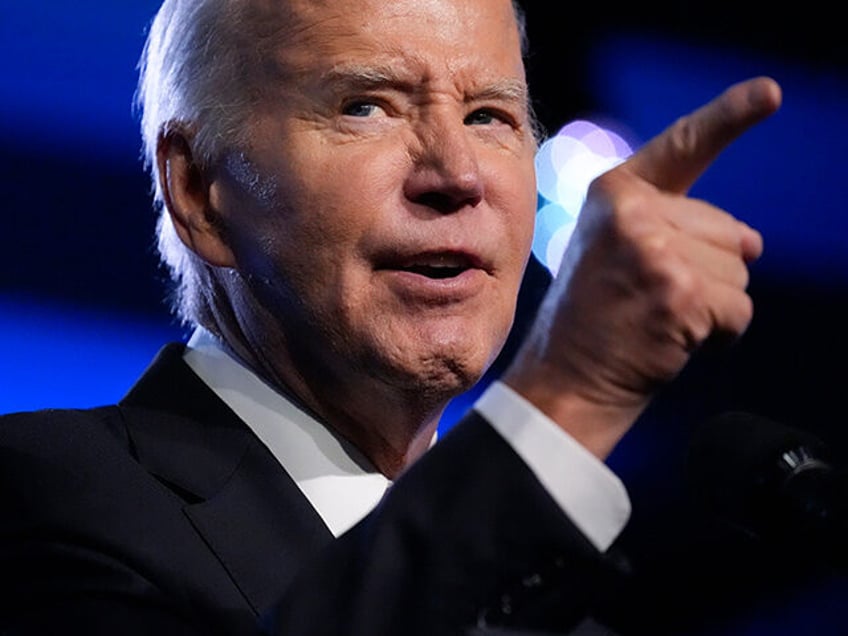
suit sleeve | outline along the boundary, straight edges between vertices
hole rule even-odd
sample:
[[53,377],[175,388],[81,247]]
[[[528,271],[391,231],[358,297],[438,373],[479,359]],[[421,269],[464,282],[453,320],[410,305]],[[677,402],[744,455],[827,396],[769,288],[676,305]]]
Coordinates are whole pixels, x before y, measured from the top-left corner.
[[490,629],[505,628],[535,629],[567,633],[610,600],[621,582],[624,569],[614,555],[601,553],[563,512],[516,453],[480,415],[472,412],[396,482],[377,509],[302,572],[266,622],[270,630],[279,635],[307,634],[314,636],[364,636],[484,634]]
[[607,466],[533,405],[500,381],[494,381],[475,403],[475,408],[510,445],[531,469],[545,488],[577,527],[602,551],[606,551],[617,538],[629,519],[631,507],[629,497],[623,483]]
[[[394,484],[379,506],[347,534],[299,562],[299,572],[278,596],[274,611],[262,617],[261,627],[284,636],[426,636],[483,635],[499,628],[567,633],[588,617],[598,616],[620,581],[618,563],[610,554],[601,553],[568,517],[513,448],[481,416],[472,412]],[[0,598],[0,633],[37,636],[71,632],[91,635],[170,636],[254,634],[261,625],[229,578],[198,537],[183,511],[184,501],[126,456],[126,438],[98,433],[100,413],[47,415],[5,419],[0,427],[0,563],[4,570]],[[116,422],[114,410],[106,412],[103,421]]]

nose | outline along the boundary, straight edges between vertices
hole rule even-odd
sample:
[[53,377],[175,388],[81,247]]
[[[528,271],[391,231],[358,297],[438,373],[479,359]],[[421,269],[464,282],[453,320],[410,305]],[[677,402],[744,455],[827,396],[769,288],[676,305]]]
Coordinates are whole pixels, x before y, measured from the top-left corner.
[[484,186],[475,146],[469,129],[459,116],[445,113],[431,116],[426,120],[419,123],[416,136],[417,146],[412,150],[413,166],[404,186],[404,193],[408,200],[443,214],[453,213],[463,208],[476,206],[483,198]]

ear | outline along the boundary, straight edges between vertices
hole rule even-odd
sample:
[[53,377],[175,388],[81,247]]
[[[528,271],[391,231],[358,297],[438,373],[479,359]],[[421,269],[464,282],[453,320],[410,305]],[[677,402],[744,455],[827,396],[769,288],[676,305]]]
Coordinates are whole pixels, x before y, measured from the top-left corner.
[[194,160],[190,140],[190,134],[181,126],[165,126],[159,136],[157,147],[157,159],[159,174],[159,183],[167,211],[182,242],[191,250],[210,265],[224,267],[235,267],[235,259],[217,221],[216,212],[210,204],[210,188],[202,170]]

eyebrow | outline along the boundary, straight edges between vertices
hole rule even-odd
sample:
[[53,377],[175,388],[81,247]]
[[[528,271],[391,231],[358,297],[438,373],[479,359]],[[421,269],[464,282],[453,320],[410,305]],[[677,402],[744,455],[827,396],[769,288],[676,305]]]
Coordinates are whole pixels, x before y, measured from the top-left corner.
[[346,86],[366,88],[374,88],[388,86],[402,88],[413,88],[421,83],[410,78],[405,78],[398,71],[387,66],[341,64],[335,66],[322,74],[320,79],[321,83],[333,86]]
[[468,101],[480,101],[493,100],[514,102],[524,104],[529,104],[529,93],[526,83],[520,80],[505,78],[483,87],[482,89],[471,94]]
[[[416,90],[422,85],[422,81],[394,66],[346,64],[338,64],[321,75],[321,83],[327,85],[366,89],[371,88],[389,87],[405,90]],[[465,102],[469,102],[493,100],[510,102],[525,105],[529,105],[529,92],[526,83],[522,80],[510,78],[502,78],[466,93]]]

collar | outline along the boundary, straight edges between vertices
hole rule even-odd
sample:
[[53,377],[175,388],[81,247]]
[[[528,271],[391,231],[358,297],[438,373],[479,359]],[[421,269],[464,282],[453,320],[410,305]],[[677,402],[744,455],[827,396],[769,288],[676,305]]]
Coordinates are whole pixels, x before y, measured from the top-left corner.
[[213,334],[199,327],[189,339],[183,358],[192,369],[253,431],[292,478],[335,536],[339,536],[372,510],[391,484],[390,480],[376,470],[358,450],[262,379],[231,354]]

